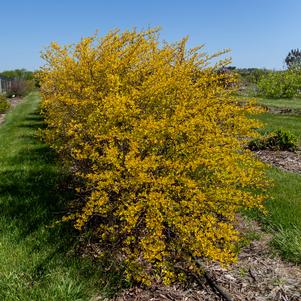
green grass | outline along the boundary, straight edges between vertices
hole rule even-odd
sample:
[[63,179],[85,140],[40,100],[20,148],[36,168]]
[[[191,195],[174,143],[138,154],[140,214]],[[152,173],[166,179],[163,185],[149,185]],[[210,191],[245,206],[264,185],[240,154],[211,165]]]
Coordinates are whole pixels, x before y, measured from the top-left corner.
[[270,188],[269,192],[271,197],[266,203],[266,207],[268,211],[268,215],[263,215],[258,212],[253,212],[253,217],[261,221],[265,228],[269,231],[273,233],[273,238],[272,243],[280,252],[284,258],[293,262],[301,263],[301,175],[281,171],[275,168],[271,168],[268,172],[269,177],[274,181],[274,185]]
[[301,116],[287,115],[279,114],[263,113],[255,117],[264,123],[264,129],[269,131],[273,130],[282,129],[288,131],[297,136],[300,144],[301,142]]
[[111,294],[121,286],[121,280],[117,273],[108,274],[104,269],[104,265],[100,262],[93,262],[89,259],[82,259],[74,254],[74,246],[77,241],[75,234],[69,226],[49,227],[59,216],[56,212],[63,210],[66,202],[72,198],[72,191],[67,189],[67,184],[68,175],[56,161],[55,155],[37,137],[37,129],[43,127],[43,121],[38,113],[39,99],[38,94],[31,94],[8,115],[5,124],[0,126],[0,265],[0,301],[38,301],[45,300],[50,301],[89,300],[98,295],[106,296]]
[[[280,252],[284,258],[293,262],[301,263],[301,175],[287,172],[281,171],[276,168],[270,168],[267,175],[274,181],[274,184],[269,191],[271,198],[265,203],[268,210],[268,215],[265,216],[257,212],[253,216],[261,221],[267,230],[273,232],[273,238],[272,243]],[[274,130],[283,129],[296,135],[301,143],[301,116],[265,113],[255,117],[265,123],[264,130]],[[284,103],[291,100],[283,100]]]
[[268,107],[282,108],[295,109],[301,109],[301,98],[285,99],[271,99],[261,98],[257,98],[258,103],[264,105]]

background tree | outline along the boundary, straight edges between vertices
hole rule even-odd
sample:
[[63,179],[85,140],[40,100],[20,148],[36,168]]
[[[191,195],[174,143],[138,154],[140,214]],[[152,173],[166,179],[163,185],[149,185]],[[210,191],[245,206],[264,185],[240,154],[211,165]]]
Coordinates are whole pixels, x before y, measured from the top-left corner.
[[286,58],[285,57],[285,62],[288,68],[288,69],[297,68],[299,69],[301,66],[301,50],[297,49],[292,49],[288,54]]

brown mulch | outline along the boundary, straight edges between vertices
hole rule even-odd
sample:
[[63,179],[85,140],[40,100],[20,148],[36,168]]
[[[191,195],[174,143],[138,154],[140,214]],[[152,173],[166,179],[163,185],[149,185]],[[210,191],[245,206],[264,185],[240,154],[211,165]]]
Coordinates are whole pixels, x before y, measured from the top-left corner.
[[[272,236],[262,231],[256,222],[246,222],[241,219],[239,228],[243,232],[250,231],[258,234],[260,238],[251,242],[249,246],[245,247],[240,253],[237,263],[232,265],[228,268],[223,268],[217,264],[207,264],[206,268],[210,276],[216,284],[220,285],[232,296],[232,300],[239,301],[301,301],[301,266],[291,263],[283,261],[270,247],[270,243]],[[120,295],[116,297],[113,301],[147,301],[171,300],[176,301],[212,301],[225,300],[218,293],[214,292],[212,288],[206,281],[204,277],[200,277],[200,282],[191,284],[187,287],[178,285],[169,287],[153,287],[146,289],[136,287],[126,290]],[[289,172],[301,173],[301,151],[292,152],[284,151],[271,151],[266,150],[256,152],[257,156],[263,161],[267,163]]]
[[[241,219],[239,228],[243,232],[252,232],[257,234],[260,238],[252,242],[240,252],[238,262],[227,268],[223,268],[217,264],[207,264],[206,268],[211,278],[227,292],[231,295],[231,300],[236,301],[301,301],[301,266],[296,264],[290,263],[282,260],[269,245],[273,236],[262,231],[257,223],[253,221],[247,222]],[[221,301],[226,300],[213,290],[204,277],[200,277],[199,281],[184,285],[176,285],[167,287],[159,286],[147,288],[134,287],[124,291],[118,296],[110,301],[158,301],[162,300],[183,301]],[[271,151],[266,150],[256,152],[257,156],[263,161],[281,169],[287,171],[301,174],[301,150],[293,152],[283,151]],[[90,301],[104,300],[104,299],[96,297]]]
[[[301,267],[297,265],[283,261],[270,247],[271,235],[261,231],[260,227],[253,221],[241,221],[241,228],[256,234],[261,238],[252,242],[240,252],[238,262],[227,268],[223,268],[217,264],[207,264],[206,267],[208,273],[215,283],[224,288],[232,297],[232,301],[301,301]],[[162,300],[183,301],[216,301],[225,300],[218,293],[214,292],[212,288],[207,282],[204,277],[200,276],[199,281],[194,282],[184,285],[176,285],[167,287],[161,286],[156,286],[148,288],[133,287],[124,291],[118,296],[110,301],[158,301]],[[95,297],[90,301],[105,300],[110,300],[99,297]]]
[[[11,109],[13,108],[22,101],[22,98],[18,97],[16,97],[11,99],[10,99]],[[6,113],[2,114],[0,114],[0,124],[2,124],[5,120]]]
[[277,167],[282,170],[291,172],[300,173],[301,175],[301,150],[295,151],[296,152],[284,151],[278,151],[262,150],[256,152],[257,156],[263,161],[276,167]]

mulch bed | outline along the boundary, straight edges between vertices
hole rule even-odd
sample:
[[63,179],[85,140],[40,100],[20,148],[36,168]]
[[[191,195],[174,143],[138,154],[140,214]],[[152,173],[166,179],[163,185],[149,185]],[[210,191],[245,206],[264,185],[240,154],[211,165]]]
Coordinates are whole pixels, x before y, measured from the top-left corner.
[[[240,219],[240,231],[253,231],[260,235],[260,239],[254,241],[240,252],[238,262],[227,268],[223,268],[217,264],[207,264],[206,267],[208,273],[215,283],[222,286],[231,296],[231,300],[244,301],[301,301],[301,266],[291,263],[283,261],[270,246],[272,236],[261,230],[259,225],[255,222],[247,222]],[[169,287],[153,287],[146,289],[136,287],[126,290],[120,295],[113,299],[115,301],[142,301],[146,300],[153,301],[165,300],[184,301],[209,301],[226,300],[213,290],[204,277],[200,277],[198,283],[190,283],[188,287],[178,285]],[[301,174],[301,149],[295,152],[262,150],[255,153],[263,161],[281,169],[287,171]]]
[[[207,264],[206,269],[211,278],[216,284],[220,286],[230,295],[230,299],[225,299],[215,291],[204,277],[200,276],[198,281],[192,281],[185,285],[176,285],[167,287],[161,286],[156,286],[148,288],[134,287],[124,291],[110,301],[158,301],[162,300],[185,301],[221,301],[225,300],[242,301],[301,301],[301,266],[296,264],[290,263],[282,260],[270,246],[272,235],[262,231],[259,225],[253,221],[247,221],[240,218],[240,223],[239,228],[241,232],[251,231],[258,234],[260,238],[251,242],[249,246],[245,247],[239,254],[238,262],[227,268],[223,268],[217,264]],[[301,174],[301,149],[295,152],[281,151],[273,151],[266,150],[256,152],[256,155],[263,161],[281,169],[287,171]],[[90,301],[104,300],[104,299],[96,297]]]
[[[270,247],[271,235],[262,231],[256,222],[240,220],[240,227],[246,231],[255,231],[261,238],[254,241],[240,252],[238,262],[227,268],[223,268],[217,264],[207,264],[206,268],[210,277],[217,284],[225,289],[231,296],[228,300],[239,301],[301,301],[301,267],[297,265],[283,261]],[[161,286],[155,286],[148,288],[133,287],[124,291],[110,301],[158,301],[162,300],[185,301],[215,301],[226,300],[213,290],[204,277],[199,276],[198,281],[192,281],[188,284],[184,285],[176,285],[167,287]],[[90,301],[103,300],[102,298],[96,297]]]
[[297,173],[301,174],[301,150],[295,151],[296,152],[284,151],[277,151],[264,150],[260,151],[255,152],[257,155],[261,160],[278,168],[285,171]]
[[287,108],[268,107],[266,107],[269,113],[276,114],[293,115],[301,115],[301,109]]

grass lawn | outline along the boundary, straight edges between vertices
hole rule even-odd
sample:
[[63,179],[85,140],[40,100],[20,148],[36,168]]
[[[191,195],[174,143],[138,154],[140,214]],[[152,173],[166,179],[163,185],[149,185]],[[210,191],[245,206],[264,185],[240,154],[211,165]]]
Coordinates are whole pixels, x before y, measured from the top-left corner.
[[[270,190],[271,199],[266,204],[269,213],[266,217],[256,212],[255,217],[262,221],[265,226],[268,230],[272,231],[274,235],[273,244],[281,253],[283,257],[291,261],[301,263],[301,175],[287,172],[281,171],[276,168],[270,168],[268,174],[274,182],[274,186]],[[301,116],[264,113],[259,115],[257,118],[265,123],[264,130],[273,130],[282,129],[287,130],[296,135],[299,139],[299,143],[301,143]],[[286,101],[290,100],[282,100]]]
[[8,115],[5,123],[0,126],[0,268],[0,301],[39,301],[43,300],[52,301],[69,301],[90,300],[94,296],[100,294],[104,296],[111,293],[111,288],[117,289],[120,283],[118,275],[109,275],[103,271],[101,263],[94,263],[87,259],[81,259],[71,253],[74,248],[75,240],[72,231],[67,225],[53,228],[49,227],[58,216],[55,212],[62,211],[65,202],[72,197],[72,192],[68,191],[66,183],[67,174],[57,162],[55,157],[48,147],[37,138],[37,129],[43,126],[43,121],[38,113],[39,99],[38,94],[31,94]]
[[285,99],[271,99],[261,98],[257,98],[258,103],[269,107],[281,108],[296,109],[301,109],[301,98]]
[[268,211],[268,215],[264,215],[258,212],[252,212],[251,216],[261,222],[266,230],[273,234],[273,238],[272,242],[274,246],[284,258],[292,262],[301,263],[301,175],[281,171],[275,168],[271,168],[268,172],[269,177],[274,181],[274,186],[270,188],[269,192],[271,197],[266,203],[266,207]]
[[269,173],[274,181],[274,186],[270,192],[273,198],[267,202],[267,208],[269,209],[270,215],[265,218],[265,223],[275,233],[273,241],[274,245],[279,249],[284,257],[285,258],[295,262],[301,263],[301,175],[297,175],[292,173],[283,172],[273,168]]
[[283,129],[288,131],[292,133],[298,137],[299,141],[300,144],[301,142],[301,116],[293,115],[274,114],[268,113],[264,113],[257,116],[255,117],[264,123],[264,129],[269,131],[272,130]]

